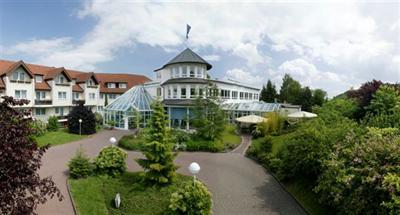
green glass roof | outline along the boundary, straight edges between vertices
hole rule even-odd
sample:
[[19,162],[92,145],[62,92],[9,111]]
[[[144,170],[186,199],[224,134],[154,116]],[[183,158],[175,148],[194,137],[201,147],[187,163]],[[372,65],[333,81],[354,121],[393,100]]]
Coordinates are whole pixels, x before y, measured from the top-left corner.
[[152,103],[154,99],[152,97],[146,90],[145,87],[141,86],[135,86],[120,96],[115,100],[105,107],[106,112],[107,111],[127,111],[133,109],[137,111],[152,111],[151,106]]

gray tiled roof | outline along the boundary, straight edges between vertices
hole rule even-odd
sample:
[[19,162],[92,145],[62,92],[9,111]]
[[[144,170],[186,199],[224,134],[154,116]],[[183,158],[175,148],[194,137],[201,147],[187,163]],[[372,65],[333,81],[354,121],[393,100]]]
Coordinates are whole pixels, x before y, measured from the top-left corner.
[[207,70],[210,70],[212,67],[212,65],[210,64],[197,54],[190,49],[188,48],[186,49],[175,57],[162,67],[160,69],[154,70],[156,71],[164,68],[169,65],[181,63],[195,63],[206,64],[207,68]]

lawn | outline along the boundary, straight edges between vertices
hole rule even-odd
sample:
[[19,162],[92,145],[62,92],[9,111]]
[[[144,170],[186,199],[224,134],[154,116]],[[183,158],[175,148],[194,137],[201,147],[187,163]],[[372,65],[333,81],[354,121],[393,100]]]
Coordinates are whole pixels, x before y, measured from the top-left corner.
[[[125,214],[164,214],[169,204],[170,195],[186,182],[191,182],[191,177],[180,175],[178,174],[176,181],[172,185],[161,187],[148,187],[143,184],[139,173],[131,173],[127,172],[120,176],[115,178],[110,178],[94,176],[84,179],[75,180],[71,179],[68,181],[78,214],[92,215]],[[119,209],[114,208],[114,200],[116,193],[120,193],[121,197],[121,205]]]
[[43,146],[47,144],[50,144],[51,146],[58,145],[62,144],[79,140],[84,138],[88,136],[89,135],[80,135],[68,133],[67,129],[59,129],[58,131],[48,132],[47,132],[43,135],[35,138],[39,146]]

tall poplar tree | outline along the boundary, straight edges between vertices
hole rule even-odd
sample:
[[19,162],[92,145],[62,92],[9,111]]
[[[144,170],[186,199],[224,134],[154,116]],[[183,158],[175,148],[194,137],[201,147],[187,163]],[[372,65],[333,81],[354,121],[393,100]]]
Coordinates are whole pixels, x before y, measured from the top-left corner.
[[171,183],[174,179],[176,174],[175,172],[177,168],[173,162],[177,154],[173,152],[173,145],[169,133],[167,129],[167,118],[165,114],[164,107],[160,101],[155,101],[152,105],[153,112],[152,113],[149,125],[149,133],[147,143],[145,143],[142,151],[146,158],[136,160],[142,166],[145,171],[145,178],[148,182],[161,185]]

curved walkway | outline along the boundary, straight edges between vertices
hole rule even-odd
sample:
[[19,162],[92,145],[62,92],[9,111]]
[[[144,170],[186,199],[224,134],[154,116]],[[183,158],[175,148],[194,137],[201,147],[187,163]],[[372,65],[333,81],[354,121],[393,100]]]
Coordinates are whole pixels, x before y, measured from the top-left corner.
[[[241,145],[230,153],[181,152],[175,160],[176,164],[181,167],[178,172],[189,175],[187,167],[193,161],[197,162],[201,165],[201,170],[198,176],[208,187],[212,193],[214,202],[213,209],[214,214],[305,214],[301,207],[295,201],[262,166],[243,156],[251,140],[250,136],[243,136]],[[90,157],[96,156],[102,147],[110,144],[108,141],[112,135],[118,139],[130,131],[124,131],[114,130],[108,131],[106,130],[86,139],[71,143],[53,147],[48,150],[43,159],[43,166],[40,171],[41,177],[52,176],[57,185],[63,193],[65,199],[61,203],[54,199],[50,200],[45,205],[39,205],[37,212],[44,215],[51,214],[74,214],[71,202],[69,198],[66,185],[67,173],[67,163],[74,154],[79,145],[82,145]],[[129,171],[137,171],[141,170],[140,166],[133,160],[142,156],[141,153],[129,151],[127,163]]]

